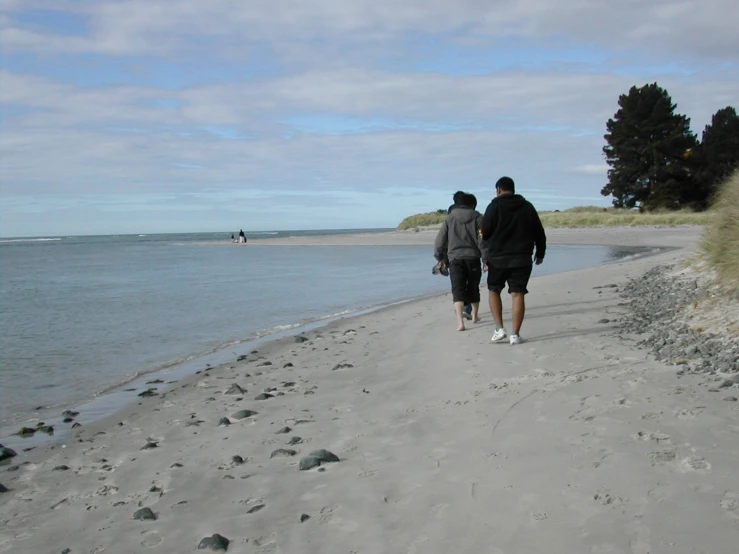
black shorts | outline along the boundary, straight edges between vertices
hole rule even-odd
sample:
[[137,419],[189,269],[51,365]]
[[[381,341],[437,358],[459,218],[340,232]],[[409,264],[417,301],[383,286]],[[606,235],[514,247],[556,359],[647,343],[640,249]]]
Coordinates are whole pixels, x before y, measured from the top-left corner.
[[453,300],[455,302],[463,302],[466,304],[479,303],[480,299],[480,293],[479,289],[482,273],[480,259],[458,259],[456,260],[451,260],[449,265]]
[[488,265],[488,270],[487,281],[488,289],[493,292],[501,292],[507,283],[509,293],[521,293],[528,294],[527,285],[532,272],[533,265],[531,264],[525,266],[500,268]]

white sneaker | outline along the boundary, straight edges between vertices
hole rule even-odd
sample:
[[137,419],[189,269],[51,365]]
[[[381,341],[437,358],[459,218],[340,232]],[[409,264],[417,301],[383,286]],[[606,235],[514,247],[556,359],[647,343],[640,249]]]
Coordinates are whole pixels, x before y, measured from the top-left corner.
[[506,338],[506,332],[504,328],[497,328],[491,339],[491,342],[499,342]]
[[510,344],[513,345],[519,344],[523,341],[519,334],[514,334],[510,336]]

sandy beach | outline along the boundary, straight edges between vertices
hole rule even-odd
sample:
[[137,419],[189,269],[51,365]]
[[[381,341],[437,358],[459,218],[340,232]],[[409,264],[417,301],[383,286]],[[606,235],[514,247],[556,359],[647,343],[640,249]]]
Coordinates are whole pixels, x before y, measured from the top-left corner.
[[[549,230],[550,243],[672,247],[668,252],[595,268],[538,277],[530,285],[522,345],[488,344],[494,327],[488,309],[481,309],[483,321],[457,333],[449,294],[387,308],[274,343],[166,389],[111,418],[78,428],[73,439],[21,452],[0,467],[0,542],[0,553],[182,553],[227,546],[228,553],[375,553],[732,554],[739,543],[739,402],[722,400],[731,392],[713,393],[705,375],[679,374],[676,367],[653,360],[619,324],[624,308],[619,287],[657,265],[683,260],[697,245],[700,230],[694,227]],[[366,235],[277,239],[270,244],[432,244],[436,230]]]

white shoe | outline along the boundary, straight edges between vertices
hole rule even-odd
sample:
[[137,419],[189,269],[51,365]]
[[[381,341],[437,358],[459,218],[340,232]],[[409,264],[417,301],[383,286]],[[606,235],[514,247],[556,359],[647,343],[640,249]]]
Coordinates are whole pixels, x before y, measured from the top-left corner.
[[497,328],[491,339],[491,342],[499,342],[506,338],[506,332],[504,328]]
[[523,340],[518,334],[514,334],[510,336],[510,344],[513,345],[519,344],[524,341]]

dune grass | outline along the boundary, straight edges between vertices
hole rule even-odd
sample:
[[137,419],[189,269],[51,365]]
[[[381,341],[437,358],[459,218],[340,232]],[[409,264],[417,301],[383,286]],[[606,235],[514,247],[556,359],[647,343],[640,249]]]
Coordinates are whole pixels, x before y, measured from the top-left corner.
[[696,212],[687,210],[642,212],[635,210],[611,208],[605,208],[593,206],[574,207],[560,212],[540,212],[540,217],[545,228],[611,227],[630,226],[651,226],[658,225],[662,226],[683,225],[704,225],[711,221],[713,216],[712,212]]
[[[581,206],[572,208],[559,212],[540,212],[540,217],[545,228],[615,227],[624,226],[642,226],[705,225],[712,221],[714,210],[703,212],[695,212],[687,210],[679,211],[665,211],[641,212],[634,210],[611,208],[606,208],[595,206]],[[404,230],[439,224],[445,220],[446,214],[435,212],[411,215],[404,219],[396,229]]]
[[397,228],[397,230],[406,230],[424,226],[440,224],[444,222],[447,214],[436,211],[426,213],[418,214],[407,217],[401,222]]
[[703,254],[708,262],[716,271],[722,284],[734,289],[739,288],[739,169],[721,185],[711,210],[714,216],[704,230],[701,247]]

